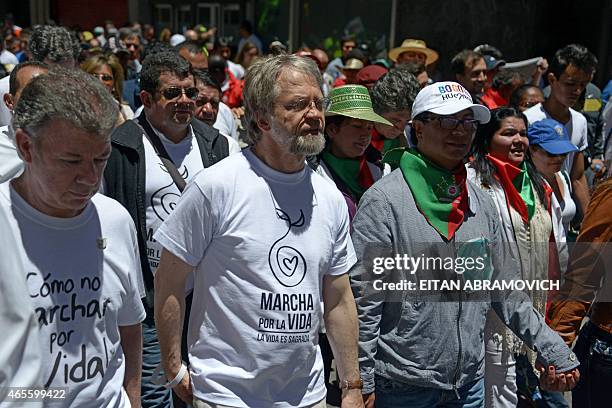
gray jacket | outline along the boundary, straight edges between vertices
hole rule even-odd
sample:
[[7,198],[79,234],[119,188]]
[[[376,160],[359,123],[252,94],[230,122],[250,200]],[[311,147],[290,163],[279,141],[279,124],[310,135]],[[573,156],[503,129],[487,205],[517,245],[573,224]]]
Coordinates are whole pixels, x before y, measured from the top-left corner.
[[[359,355],[361,375],[364,382],[364,393],[374,392],[374,374],[396,381],[418,386],[450,390],[459,388],[483,377],[484,344],[483,337],[487,312],[492,308],[509,328],[531,348],[538,352],[538,360],[546,366],[552,363],[560,373],[579,366],[576,357],[557,334],[547,326],[542,315],[535,311],[527,295],[520,291],[488,292],[465,289],[420,293],[407,290],[395,291],[373,290],[374,280],[383,278],[389,281],[424,279],[455,280],[479,279],[506,280],[520,279],[516,260],[511,257],[501,239],[499,218],[491,198],[472,183],[468,181],[469,210],[452,240],[446,241],[430,225],[416,207],[412,194],[399,168],[370,188],[362,198],[352,226],[352,238],[359,261],[350,271],[351,282],[357,305],[360,326]],[[373,274],[373,257],[394,256],[399,253],[414,257],[424,256],[456,259],[463,254],[480,254],[490,261],[481,276],[465,273],[460,275],[448,270],[420,270],[412,275],[393,270],[380,275]]]

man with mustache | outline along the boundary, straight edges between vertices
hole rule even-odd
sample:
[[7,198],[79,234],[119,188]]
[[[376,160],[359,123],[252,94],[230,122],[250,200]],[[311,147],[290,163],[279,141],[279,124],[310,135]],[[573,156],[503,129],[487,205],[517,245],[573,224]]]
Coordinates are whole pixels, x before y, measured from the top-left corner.
[[[155,316],[168,386],[194,407],[325,407],[326,390],[323,378],[323,364],[318,343],[318,332],[323,317],[336,359],[343,394],[342,407],[363,407],[357,361],[357,325],[355,305],[346,273],[355,260],[349,235],[348,214],[343,198],[333,185],[306,166],[305,156],[318,154],[323,148],[324,109],[327,104],[322,92],[322,77],[314,61],[291,54],[259,58],[247,71],[244,91],[249,147],[199,174],[188,186],[175,210],[155,234],[155,238],[164,248],[155,279]],[[185,308],[183,293],[186,279],[195,270],[195,278],[188,341],[190,367],[181,361],[180,324]]]
[[105,172],[104,187],[105,194],[117,200],[127,208],[137,226],[140,257],[147,296],[145,303],[147,317],[143,324],[144,351],[143,356],[143,406],[170,406],[170,391],[154,384],[151,378],[160,361],[159,349],[154,322],[153,303],[153,275],[158,265],[162,247],[153,237],[154,232],[169,215],[179,198],[184,184],[192,179],[197,172],[228,156],[228,141],[218,131],[194,118],[195,104],[198,94],[189,63],[175,51],[163,51],[149,55],[144,61],[140,78],[141,91],[140,95],[144,108],[142,113],[133,121],[127,121],[112,133],[112,153]]
[[[542,386],[555,391],[566,391],[574,386],[579,376],[576,358],[557,335],[550,330],[525,293],[517,291],[477,290],[469,284],[475,281],[497,282],[517,280],[520,272],[516,258],[509,251],[508,242],[503,240],[497,211],[491,198],[467,177],[464,160],[470,149],[478,125],[490,122],[490,112],[485,106],[474,104],[467,89],[455,82],[438,82],[423,88],[417,95],[411,109],[411,148],[389,153],[399,167],[364,193],[352,225],[352,237],[358,259],[350,274],[360,322],[359,356],[366,407],[484,407],[484,336],[487,313],[492,310],[527,346],[538,351],[538,361],[549,368],[540,378]],[[440,259],[472,260],[470,270],[449,262],[444,266]],[[458,286],[437,289],[428,285],[432,282],[458,282]],[[412,259],[412,264],[393,260]]]
[[[547,75],[551,90],[550,96],[542,103],[534,106],[524,112],[528,119],[530,124],[548,118],[555,119],[566,127],[570,136],[571,143],[578,147],[579,151],[569,153],[564,164],[563,168],[570,176],[574,198],[582,215],[586,211],[590,198],[588,185],[585,175],[585,163],[584,152],[588,147],[587,122],[584,116],[572,108],[590,81],[597,65],[597,59],[586,47],[575,44],[570,44],[557,51],[551,62],[549,71]],[[599,164],[604,164],[599,160]]]
[[206,70],[193,69],[193,73],[198,91],[198,96],[195,102],[196,103],[195,118],[214,128],[218,129],[221,134],[226,137],[228,141],[230,154],[241,151],[238,143],[232,136],[232,134],[237,134],[237,131],[234,118],[230,108],[221,101],[221,89],[219,85]]

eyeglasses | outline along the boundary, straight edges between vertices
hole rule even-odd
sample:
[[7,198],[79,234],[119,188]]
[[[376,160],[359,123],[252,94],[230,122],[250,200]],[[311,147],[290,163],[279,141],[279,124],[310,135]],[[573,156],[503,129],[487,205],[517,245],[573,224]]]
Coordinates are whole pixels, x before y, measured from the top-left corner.
[[200,107],[204,106],[208,103],[210,103],[213,108],[218,108],[220,103],[219,99],[215,98],[210,99],[205,97],[198,97],[196,100],[196,106]]
[[195,87],[184,88],[176,87],[170,87],[159,91],[165,99],[169,100],[173,100],[180,97],[184,93],[187,98],[192,100],[196,99],[199,93],[198,89]]
[[114,79],[114,77],[110,75],[106,74],[91,74],[95,77],[103,81],[108,82],[113,81]]
[[284,105],[287,110],[299,112],[303,111],[311,107],[314,102],[315,108],[319,111],[325,111],[330,108],[331,102],[331,98],[319,98],[311,100],[307,99],[301,99],[288,103]]
[[437,120],[441,128],[447,130],[454,130],[461,124],[464,130],[469,131],[476,131],[479,121],[475,119],[457,119],[452,117],[442,116],[429,116],[424,120],[429,121]]

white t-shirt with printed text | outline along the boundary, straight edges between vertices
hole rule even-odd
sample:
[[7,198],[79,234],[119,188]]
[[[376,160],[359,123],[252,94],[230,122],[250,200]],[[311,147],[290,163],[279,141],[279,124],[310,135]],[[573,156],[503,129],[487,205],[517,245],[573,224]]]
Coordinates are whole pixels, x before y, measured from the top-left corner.
[[[586,118],[580,113],[570,108],[571,120],[564,124],[569,134],[571,143],[578,147],[579,151],[582,152],[587,149],[588,145],[587,126]],[[542,102],[528,109],[524,113],[528,120],[530,125],[538,121],[552,117],[544,109]],[[567,156],[563,164],[562,169],[570,175],[576,153],[577,152],[570,152]]]
[[[159,227],[169,216],[175,207],[181,195],[176,185],[148,139],[143,134],[143,140],[145,155],[146,180],[145,187],[146,220],[147,238],[146,242],[147,250],[147,255],[152,273],[156,272],[163,247],[152,237]],[[204,168],[198,144],[193,134],[193,130],[190,125],[188,135],[180,143],[175,143],[166,138],[160,131],[151,126],[163,144],[170,158],[185,181],[189,182],[199,172]]]
[[[4,202],[0,201],[0,225],[5,227],[0,235],[0,246],[2,253],[0,260],[0,326],[2,333],[0,341],[0,397],[0,408],[18,408],[24,406],[23,401],[17,398],[10,398],[8,387],[22,387],[26,389],[33,389],[41,386],[41,355],[38,324],[26,285],[26,279],[23,260],[15,234],[8,227],[11,209]],[[27,408],[42,408],[42,400],[28,402]]]
[[80,215],[70,218],[55,218],[42,213],[29,205],[7,182],[0,186],[0,200],[11,209],[9,227],[15,232],[24,261],[27,287],[40,329],[39,338],[42,356],[42,385],[46,387],[66,387],[65,399],[46,400],[45,405],[51,407],[131,407],[123,386],[125,361],[118,327],[139,324],[146,316],[141,300],[145,290],[141,276],[135,227],[127,211],[118,202],[97,193]]
[[200,173],[188,186],[175,210],[154,236],[165,248],[195,268],[195,282],[188,337],[191,376],[194,395],[198,398],[215,404],[242,407],[305,407],[325,399],[322,358],[318,345],[318,334],[321,318],[322,281],[325,275],[345,274],[356,260],[349,234],[348,212],[343,197],[336,188],[307,166],[299,173],[287,174],[271,169],[255,156],[250,149],[245,149]]

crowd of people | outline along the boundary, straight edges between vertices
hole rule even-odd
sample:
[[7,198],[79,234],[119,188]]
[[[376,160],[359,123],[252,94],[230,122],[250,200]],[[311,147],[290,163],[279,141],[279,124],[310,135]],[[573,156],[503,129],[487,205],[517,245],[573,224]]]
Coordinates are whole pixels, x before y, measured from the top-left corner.
[[0,44],[0,95],[0,222],[3,226],[0,274],[0,406],[70,407],[327,407],[601,407],[609,405],[612,355],[612,246],[612,141],[612,84],[601,91],[592,83],[598,58],[581,44],[564,45],[551,58],[524,65],[507,63],[499,49],[487,44],[461,51],[449,59],[453,77],[445,78],[435,68],[441,56],[421,39],[406,39],[383,59],[370,57],[354,37],[342,37],[338,54],[304,46],[292,53],[281,41],[264,46],[249,22],[242,23],[237,48],[201,24],[178,34],[135,23],[118,29],[111,25],[76,32],[55,24],[5,30]]

